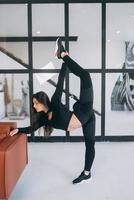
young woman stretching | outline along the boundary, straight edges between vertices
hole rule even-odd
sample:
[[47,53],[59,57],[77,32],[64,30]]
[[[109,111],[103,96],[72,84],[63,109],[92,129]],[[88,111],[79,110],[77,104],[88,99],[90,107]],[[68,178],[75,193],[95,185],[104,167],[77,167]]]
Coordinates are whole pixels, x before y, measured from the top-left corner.
[[[85,143],[85,160],[84,169],[81,174],[77,178],[73,180],[73,184],[78,183],[84,180],[87,180],[91,178],[91,168],[95,155],[95,116],[93,108],[93,91],[92,82],[89,73],[81,67],[73,60],[69,56],[67,52],[65,51],[60,38],[58,38],[56,42],[56,50],[55,54],[58,58],[64,60],[59,74],[57,86],[55,91],[50,101],[46,93],[42,92],[37,92],[39,93],[34,94],[32,100],[33,100],[34,116],[36,116],[34,120],[33,127],[18,128],[10,132],[11,137],[15,134],[23,132],[27,134],[43,126],[44,126],[47,133],[51,134],[53,128],[71,131],[82,126]],[[67,68],[74,74],[79,77],[81,82],[80,91],[80,95],[79,99],[73,106],[73,111],[70,111],[65,105],[61,103],[61,99],[63,90],[64,80]]]

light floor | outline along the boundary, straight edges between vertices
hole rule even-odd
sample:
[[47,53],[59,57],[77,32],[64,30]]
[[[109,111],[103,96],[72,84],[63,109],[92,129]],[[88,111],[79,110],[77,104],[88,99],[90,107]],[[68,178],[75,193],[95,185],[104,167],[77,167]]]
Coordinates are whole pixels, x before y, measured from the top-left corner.
[[29,163],[23,172],[9,199],[10,200],[134,200],[134,143],[132,142],[112,143],[108,142],[102,143],[96,142],[96,155],[92,170],[92,180],[88,182],[80,184],[74,185],[70,182],[79,175],[83,167],[84,155],[84,143],[29,143],[28,146],[29,159]]

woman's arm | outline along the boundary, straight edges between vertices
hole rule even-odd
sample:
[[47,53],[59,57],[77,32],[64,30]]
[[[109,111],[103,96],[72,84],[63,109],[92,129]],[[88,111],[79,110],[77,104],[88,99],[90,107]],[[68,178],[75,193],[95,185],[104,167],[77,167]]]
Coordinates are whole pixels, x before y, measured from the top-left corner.
[[42,113],[38,113],[36,117],[35,117],[33,122],[33,126],[24,127],[15,129],[10,132],[10,136],[12,136],[18,133],[21,133],[30,134],[35,131],[41,127],[45,125],[45,117]]
[[[18,133],[22,133],[29,134],[33,132],[35,130],[30,126],[27,127],[17,128],[18,129]],[[37,129],[38,129],[38,128],[37,127]]]
[[20,133],[31,134],[34,130],[35,132],[38,128],[42,127],[41,126],[34,128],[33,128],[30,126],[27,127],[17,128],[13,130],[10,132],[10,136],[12,136],[18,133]]
[[10,136],[12,136],[18,133],[23,133],[28,134],[32,132],[30,131],[31,129],[30,125],[29,127],[19,128],[14,129],[10,132]]

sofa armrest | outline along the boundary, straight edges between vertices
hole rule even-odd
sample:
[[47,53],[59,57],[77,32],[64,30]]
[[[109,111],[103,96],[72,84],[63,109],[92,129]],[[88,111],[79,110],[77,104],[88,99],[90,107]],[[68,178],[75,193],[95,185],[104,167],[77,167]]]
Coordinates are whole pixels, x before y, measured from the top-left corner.
[[10,127],[10,131],[16,128],[17,128],[17,123],[15,122],[0,122],[0,128],[1,126],[4,127],[4,126],[7,127],[7,126]]
[[17,127],[17,123],[15,122],[0,122],[0,140],[8,136],[11,130],[15,129]]
[[20,134],[16,135],[12,136],[14,137],[8,136],[3,140],[2,141],[0,145],[0,183],[1,187],[0,188],[0,192],[1,196],[5,198],[5,197],[8,198],[15,185],[21,174],[24,168],[28,162],[27,143],[27,135],[25,134]]
[[1,140],[5,138],[5,136],[6,138],[8,134],[9,136],[10,131],[10,127],[9,126],[1,125],[0,126],[0,143],[1,141]]

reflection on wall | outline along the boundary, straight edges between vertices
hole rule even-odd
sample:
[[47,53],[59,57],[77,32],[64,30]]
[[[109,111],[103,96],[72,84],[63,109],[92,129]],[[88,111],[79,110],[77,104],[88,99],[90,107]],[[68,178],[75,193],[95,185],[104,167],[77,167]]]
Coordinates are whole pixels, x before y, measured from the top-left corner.
[[[123,110],[127,110],[131,111],[134,110],[134,73],[132,72],[128,73],[124,73],[119,76],[116,82],[112,91],[111,98],[111,110],[116,110],[114,111]],[[134,69],[134,42],[126,42],[126,57],[125,62],[123,66],[123,68],[130,69]]]
[[1,91],[5,92],[4,93],[4,107],[5,112],[4,116],[6,117],[7,115],[10,119],[14,119],[15,117],[19,119],[19,117],[22,118],[29,115],[29,91],[28,76],[27,76],[24,74],[10,74],[2,75],[1,73],[0,77],[1,87]]
[[132,79],[130,78],[128,73],[123,73],[125,74],[121,74],[117,80],[114,86],[111,97],[111,110],[119,111],[120,110],[127,110],[131,111],[134,110],[134,82],[130,80]]
[[27,55],[28,57],[27,51],[27,47],[26,43],[11,43],[4,42],[0,43],[0,69],[24,69],[28,67],[27,62]]
[[[125,64],[125,68],[132,69],[134,69],[134,41],[127,41],[126,43],[125,41],[126,47],[126,55]],[[134,73],[133,76],[130,78],[134,79]]]
[[133,27],[134,19],[133,13],[134,7],[134,3],[129,3],[125,2],[127,3],[107,3],[106,6],[106,66],[107,68],[118,69],[116,68],[121,69],[125,60],[125,52],[126,54],[125,47],[125,41],[133,41],[134,39],[134,31]]

